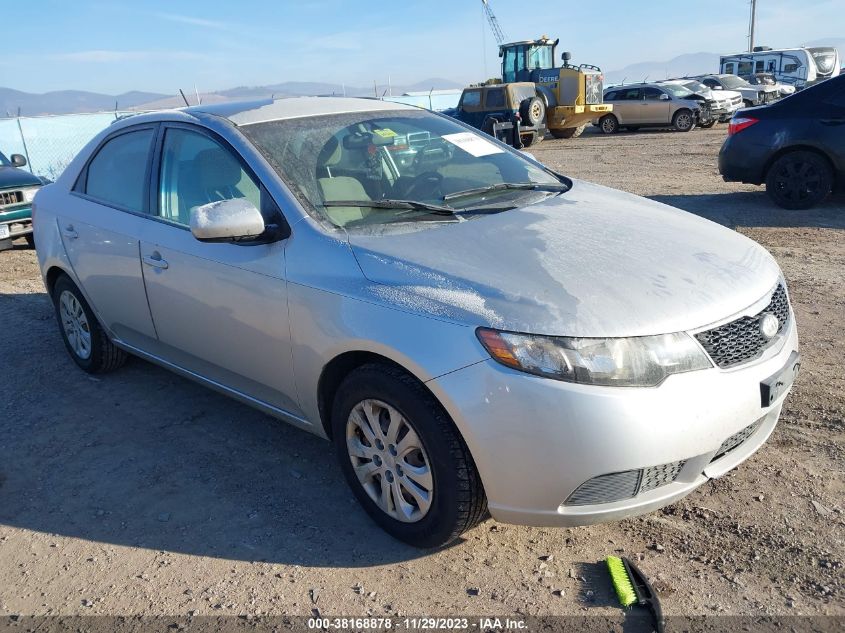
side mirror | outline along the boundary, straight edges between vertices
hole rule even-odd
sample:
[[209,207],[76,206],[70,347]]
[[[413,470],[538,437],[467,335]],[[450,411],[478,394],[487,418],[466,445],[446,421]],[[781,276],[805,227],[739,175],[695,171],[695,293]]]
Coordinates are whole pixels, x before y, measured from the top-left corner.
[[22,167],[27,164],[27,160],[23,155],[19,154],[13,154],[10,158],[11,162],[14,167]]
[[265,232],[266,227],[261,212],[248,200],[244,198],[235,198],[210,203],[190,209],[190,226],[191,232],[196,239],[203,242],[234,242],[246,239],[256,238]]
[[670,96],[667,94],[664,93],[659,96],[659,100],[664,101],[670,100]]

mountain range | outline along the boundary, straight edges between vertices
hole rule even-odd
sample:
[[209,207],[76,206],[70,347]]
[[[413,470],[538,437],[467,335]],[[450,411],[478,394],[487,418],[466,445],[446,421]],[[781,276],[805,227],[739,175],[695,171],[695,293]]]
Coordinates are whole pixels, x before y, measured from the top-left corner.
[[[130,91],[117,96],[83,91],[67,90],[36,94],[0,87],[0,116],[29,116],[134,109],[140,110],[179,107],[185,104],[181,96],[139,91]],[[461,89],[465,84],[442,78],[432,78],[407,85],[348,86],[332,83],[291,81],[261,86],[243,86],[213,92],[201,93],[186,91],[186,98],[191,105],[195,104],[198,97],[204,104],[233,100],[255,99],[274,96],[325,95],[370,96],[388,94],[399,95],[409,92],[422,92],[434,89]],[[619,69],[605,72],[605,85],[716,72],[719,64],[719,54],[700,52],[680,55],[665,61],[639,62]],[[804,43],[805,46],[835,46],[845,55],[845,38],[828,38]]]
[[[184,106],[182,96],[136,91],[115,95],[110,95],[83,91],[67,90],[36,94],[0,87],[0,116],[33,116],[134,109],[142,110]],[[243,86],[214,92],[200,93],[199,98],[204,104],[234,100],[255,99],[274,96],[279,97],[310,95],[331,95],[370,96],[388,94],[400,95],[407,92],[428,91],[434,89],[461,89],[463,84],[441,78],[431,78],[413,84],[388,86],[384,85],[366,87],[346,86],[340,84],[317,82],[286,82],[262,86],[249,87]],[[186,90],[186,97],[191,106],[197,103],[197,93]]]

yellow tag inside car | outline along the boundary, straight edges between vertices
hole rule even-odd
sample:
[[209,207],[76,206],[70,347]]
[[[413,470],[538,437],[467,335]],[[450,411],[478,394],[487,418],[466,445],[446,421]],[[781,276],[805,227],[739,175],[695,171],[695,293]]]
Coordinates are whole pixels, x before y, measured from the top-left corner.
[[382,129],[374,129],[374,133],[384,138],[389,138],[397,136],[397,133],[390,129],[386,128]]

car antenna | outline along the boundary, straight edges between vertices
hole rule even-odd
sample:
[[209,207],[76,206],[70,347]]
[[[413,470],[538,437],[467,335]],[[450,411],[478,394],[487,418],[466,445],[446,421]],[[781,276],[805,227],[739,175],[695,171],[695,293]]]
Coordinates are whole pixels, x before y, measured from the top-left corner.
[[185,105],[189,107],[190,104],[189,103],[182,89],[180,87],[179,91],[185,103]]

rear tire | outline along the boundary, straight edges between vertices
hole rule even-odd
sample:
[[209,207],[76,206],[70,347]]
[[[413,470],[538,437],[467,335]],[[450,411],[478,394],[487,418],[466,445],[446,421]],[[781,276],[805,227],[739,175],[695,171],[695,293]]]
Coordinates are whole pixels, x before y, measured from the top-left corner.
[[778,158],[771,166],[766,175],[766,191],[773,201],[782,208],[792,210],[804,210],[821,203],[831,191],[833,182],[833,172],[825,159],[816,153],[807,151],[793,151]]
[[705,123],[699,123],[699,127],[703,129],[709,129],[713,127],[717,123],[717,119],[714,118]]
[[599,119],[599,126],[603,133],[608,134],[616,134],[619,130],[619,123],[617,118],[612,114],[608,114]]
[[25,239],[29,247],[33,249],[35,248],[35,244],[34,235],[33,233],[30,233],[25,236]]
[[61,334],[68,352],[76,364],[85,371],[92,374],[106,373],[117,369],[126,362],[126,353],[111,342],[81,292],[68,276],[62,274],[55,283],[52,294],[54,306]]
[[560,139],[568,139],[580,137],[587,125],[586,123],[576,127],[560,129],[554,129],[550,130],[553,137]]
[[692,111],[685,109],[677,111],[673,117],[672,124],[675,130],[681,132],[690,132],[695,126],[695,121]]
[[482,125],[481,130],[485,133],[491,136],[495,137],[495,132],[494,128],[495,124],[499,123],[498,119],[492,118],[486,118]]
[[[368,364],[354,371],[342,383],[335,397],[332,412],[333,440],[342,471],[355,496],[372,519],[393,537],[416,547],[429,548],[445,545],[480,522],[486,516],[486,497],[469,450],[448,415],[422,384],[398,368],[379,364]],[[421,496],[411,495],[415,485],[417,493]]]
[[522,101],[520,105],[520,113],[522,121],[529,126],[535,127],[541,125],[545,119],[546,109],[543,100],[535,96]]

